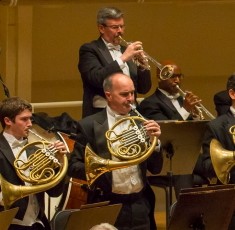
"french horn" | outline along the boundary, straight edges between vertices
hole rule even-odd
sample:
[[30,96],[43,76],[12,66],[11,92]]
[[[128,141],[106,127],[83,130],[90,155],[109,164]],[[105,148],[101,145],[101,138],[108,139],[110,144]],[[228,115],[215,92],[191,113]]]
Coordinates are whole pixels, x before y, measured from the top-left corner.
[[[224,149],[219,141],[215,139],[212,139],[210,145],[210,154],[213,167],[217,177],[222,184],[228,184],[230,179],[230,172],[232,168],[233,168],[235,164],[235,160],[234,151],[232,151]],[[235,131],[235,125],[229,129],[229,131],[232,135],[234,144],[235,144],[235,134],[234,129]]]
[[[87,182],[89,187],[93,184],[96,179],[103,174],[110,171],[127,167],[139,164],[147,159],[151,155],[154,150],[157,143],[157,137],[154,137],[152,142],[149,144],[149,139],[144,128],[142,125],[142,123],[147,120],[141,116],[134,108],[131,104],[132,109],[136,112],[138,116],[128,116],[123,118],[119,120],[106,132],[107,146],[109,151],[115,160],[105,159],[100,157],[87,145],[85,149],[85,169]],[[127,128],[118,133],[117,130],[118,127],[124,125],[124,123]]]
[[[49,146],[51,143],[31,130],[28,130],[32,133],[40,138],[41,140],[26,144],[17,155],[14,164],[15,169],[17,174],[27,185],[15,185],[9,182],[1,175],[0,176],[1,187],[3,199],[4,207],[5,209],[9,209],[14,202],[24,197],[41,192],[43,192],[57,185],[65,176],[67,172],[68,162],[66,153],[62,158],[58,160],[56,154],[59,151],[54,148]],[[32,147],[36,149],[36,151],[28,157],[27,162],[20,159],[23,152]],[[68,152],[69,151],[68,147],[61,134],[58,131],[57,133],[59,137],[65,144]]]

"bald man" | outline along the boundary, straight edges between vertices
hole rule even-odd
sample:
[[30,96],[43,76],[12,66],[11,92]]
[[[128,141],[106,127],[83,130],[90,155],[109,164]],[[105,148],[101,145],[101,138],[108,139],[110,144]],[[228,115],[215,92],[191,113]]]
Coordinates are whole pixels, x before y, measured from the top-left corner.
[[[119,230],[152,230],[156,229],[154,218],[154,206],[155,204],[153,192],[147,181],[146,174],[147,169],[154,174],[160,173],[162,166],[162,155],[160,146],[154,146],[154,150],[150,157],[142,163],[124,168],[107,172],[96,180],[93,185],[95,188],[93,193],[89,192],[88,197],[89,202],[94,202],[108,200],[113,204],[118,203],[122,204],[121,210],[115,223],[115,227]],[[121,116],[128,116],[132,113],[130,104],[133,104],[135,99],[135,88],[132,79],[128,76],[122,73],[115,73],[104,80],[103,87],[108,106],[100,112],[82,119],[78,123],[78,141],[77,141],[69,162],[69,168],[68,172],[69,176],[81,179],[86,180],[85,172],[84,155],[86,145],[89,144],[96,154],[103,158],[108,159],[117,160],[111,155],[107,145],[107,140],[105,136],[106,132],[111,129],[115,133],[120,134],[127,130],[131,123],[122,123],[116,128],[112,129],[113,126]],[[142,123],[150,139],[150,144],[153,137],[159,137],[161,133],[160,127],[154,120],[149,120]],[[139,125],[137,121],[137,126]]]

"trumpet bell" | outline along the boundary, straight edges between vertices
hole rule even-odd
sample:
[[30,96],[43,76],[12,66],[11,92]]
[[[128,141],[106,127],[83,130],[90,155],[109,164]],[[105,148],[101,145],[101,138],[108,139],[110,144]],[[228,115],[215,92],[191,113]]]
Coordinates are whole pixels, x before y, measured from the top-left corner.
[[174,67],[171,65],[166,65],[162,67],[160,71],[160,79],[165,80],[169,79],[174,73]]
[[230,171],[235,164],[234,157],[234,152],[232,151],[226,150],[224,149],[219,141],[213,138],[210,144],[210,154],[213,167],[215,171],[217,177],[223,185],[224,184],[228,184],[230,179]]

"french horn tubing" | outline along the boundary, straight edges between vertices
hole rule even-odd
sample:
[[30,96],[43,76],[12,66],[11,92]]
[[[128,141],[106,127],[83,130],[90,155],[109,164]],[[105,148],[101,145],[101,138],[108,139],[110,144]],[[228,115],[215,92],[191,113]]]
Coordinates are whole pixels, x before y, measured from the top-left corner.
[[[220,142],[216,139],[212,139],[211,143],[210,144],[210,154],[213,167],[217,177],[222,184],[228,184],[230,179],[230,172],[233,167],[234,167],[235,163],[234,151],[227,150],[223,148]],[[234,144],[235,144],[235,125],[231,127],[230,127],[229,131],[232,136]]]
[[[147,53],[144,51],[143,50],[143,55],[139,55],[135,56],[133,61],[137,66],[141,66],[144,69],[150,70],[150,66],[148,62],[149,61],[151,61],[160,71],[160,75],[164,77],[168,77],[168,78],[172,76],[174,72],[174,69],[172,65],[166,65],[164,66],[160,64],[160,63]],[[119,35],[119,40],[120,44],[124,44],[122,45],[127,46],[132,43],[125,40]]]
[[[17,174],[27,185],[15,185],[8,182],[1,174],[0,177],[1,187],[4,205],[5,209],[9,209],[14,202],[24,197],[41,192],[43,192],[57,185],[66,175],[68,166],[68,162],[66,154],[59,160],[56,157],[56,153],[59,151],[54,148],[49,146],[51,143],[31,130],[28,130],[33,134],[40,138],[40,141],[36,141],[31,143],[26,144],[17,155],[14,164],[15,169]],[[20,160],[21,154],[27,149],[33,147],[37,148],[35,152],[25,161]],[[61,134],[57,132],[58,136],[64,143],[68,152],[68,147]]]
[[[114,156],[117,160],[104,159],[99,156],[87,145],[85,149],[85,165],[86,177],[89,188],[98,177],[105,173],[110,171],[127,167],[139,164],[147,159],[151,155],[154,150],[157,143],[157,137],[154,137],[153,141],[149,144],[149,139],[144,128],[141,123],[147,120],[141,116],[137,112],[138,116],[128,116],[123,118],[118,121],[106,132],[106,136],[108,149],[112,156]],[[128,123],[127,128],[119,133],[115,132],[117,127],[124,123]],[[133,105],[131,109],[134,109]]]

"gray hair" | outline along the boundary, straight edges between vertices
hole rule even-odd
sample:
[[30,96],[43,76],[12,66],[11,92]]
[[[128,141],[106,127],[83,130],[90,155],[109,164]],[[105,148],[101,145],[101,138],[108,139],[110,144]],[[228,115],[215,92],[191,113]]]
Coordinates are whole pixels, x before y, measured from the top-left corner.
[[107,19],[118,19],[123,17],[124,13],[120,10],[118,8],[112,7],[105,7],[107,8],[103,8],[98,11],[97,18],[97,24],[99,25],[103,25],[105,24]]
[[90,230],[119,230],[117,228],[112,225],[111,225],[108,223],[101,223],[101,224],[93,226]]
[[113,74],[109,76],[104,79],[103,84],[103,90],[106,91],[111,90],[113,85],[112,83],[112,79],[115,74]]

